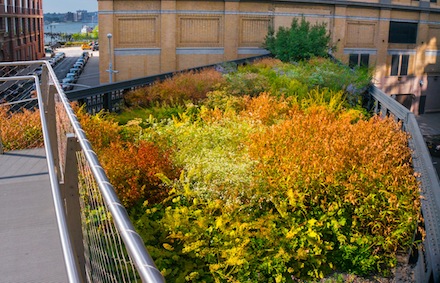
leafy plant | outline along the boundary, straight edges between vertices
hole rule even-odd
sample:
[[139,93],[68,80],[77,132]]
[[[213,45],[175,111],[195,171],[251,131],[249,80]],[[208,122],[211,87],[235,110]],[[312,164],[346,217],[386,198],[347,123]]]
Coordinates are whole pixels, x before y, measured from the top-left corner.
[[205,69],[198,72],[193,71],[184,73],[176,73],[173,77],[144,88],[139,89],[128,93],[125,97],[126,104],[131,107],[146,107],[162,105],[174,106],[184,104],[188,102],[198,102],[205,98],[207,93],[215,88],[219,84],[223,83],[224,80],[221,74],[213,69]]
[[[386,276],[396,263],[396,253],[410,246],[419,215],[420,204],[416,180],[411,167],[411,157],[407,144],[407,136],[392,119],[370,118],[359,108],[361,93],[350,92],[350,84],[360,90],[368,85],[367,76],[325,59],[316,58],[306,62],[288,64],[272,59],[241,67],[223,77],[220,84],[211,85],[204,98],[192,102],[176,99],[159,99],[139,117],[121,126],[102,113],[91,127],[91,135],[100,147],[103,163],[119,194],[131,211],[131,215],[158,267],[169,282],[292,282],[300,280],[318,280],[336,270],[363,275],[378,272]],[[171,82],[155,85],[156,93],[167,93],[178,84]],[[103,137],[98,136],[97,123],[105,128]],[[85,118],[86,125],[94,120]]]
[[417,183],[412,173],[407,137],[393,120],[376,118],[365,120],[360,112],[346,113],[343,109],[314,104],[304,109],[293,100],[278,99],[265,94],[254,98],[246,97],[245,109],[240,112],[224,112],[221,116],[216,109],[199,111],[203,117],[211,115],[217,118],[199,120],[185,119],[157,127],[156,131],[170,135],[176,150],[174,160],[184,168],[178,180],[163,179],[172,189],[168,198],[158,206],[146,205],[144,214],[137,217],[139,227],[146,227],[154,222],[158,230],[151,234],[144,230],[147,245],[153,246],[159,267],[167,278],[173,282],[291,282],[297,279],[321,278],[336,269],[363,275],[379,271],[385,274],[395,265],[396,251],[409,247],[418,218],[419,206]]
[[5,151],[42,147],[43,145],[43,137],[40,118],[40,112],[37,110],[28,110],[24,108],[22,112],[10,113],[7,106],[0,106],[0,131],[1,139]]
[[300,23],[297,18],[293,19],[290,28],[280,27],[276,33],[273,28],[270,28],[265,40],[264,47],[266,48],[279,59],[284,62],[289,62],[307,60],[313,57],[325,57],[331,47],[330,44],[330,35],[327,34],[326,26],[324,23],[311,26],[309,22],[306,21],[303,16]]

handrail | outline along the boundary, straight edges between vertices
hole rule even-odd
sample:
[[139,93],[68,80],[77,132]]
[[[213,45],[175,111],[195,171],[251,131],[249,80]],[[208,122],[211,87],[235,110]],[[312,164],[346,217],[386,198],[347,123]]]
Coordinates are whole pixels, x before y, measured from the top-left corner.
[[[165,281],[145,247],[142,239],[135,230],[125,209],[118,198],[103,169],[75,114],[59,83],[53,70],[47,61],[41,60],[40,61],[12,62],[6,62],[0,63],[0,67],[11,66],[21,66],[33,64],[39,64],[44,66],[40,84],[39,78],[35,76],[17,76],[0,78],[1,81],[34,80],[42,126],[50,180],[60,236],[62,241],[63,251],[69,282],[81,282],[86,280],[95,281],[92,272],[86,268],[94,268],[92,263],[89,267],[79,266],[78,252],[82,249],[72,246],[73,240],[69,230],[73,231],[76,227],[68,227],[72,220],[66,220],[66,214],[70,212],[65,206],[62,194],[66,187],[66,182],[72,182],[65,172],[72,169],[67,164],[63,164],[67,157],[63,156],[62,150],[66,149],[64,142],[68,143],[72,132],[79,145],[81,154],[84,158],[85,166],[90,169],[94,183],[102,197],[105,207],[109,212],[112,218],[104,217],[105,221],[113,223],[124,243],[125,249],[116,246],[117,254],[126,250],[135,267],[137,274],[143,282],[160,283]],[[93,203],[90,209],[94,209],[94,213],[99,213],[100,209],[99,204]],[[84,222],[79,225],[94,226],[102,224],[91,225]],[[83,226],[78,228],[83,231],[82,235],[87,232]],[[68,126],[55,124],[61,123],[65,120]],[[92,198],[88,194],[79,198]],[[89,217],[93,217],[93,211],[89,211]],[[127,271],[128,276],[137,276]],[[54,143],[58,144],[58,149],[53,147]],[[114,242],[107,248],[114,248]],[[113,272],[113,270],[107,270],[105,274]],[[106,228],[99,231],[107,233]],[[112,281],[119,280],[113,276]],[[84,246],[82,250],[86,249],[93,250]],[[63,112],[67,117],[60,116]],[[78,179],[75,184],[78,188]],[[56,133],[50,133],[53,129]]]
[[[83,150],[87,160],[92,165],[91,169],[97,179],[100,188],[106,202],[115,220],[116,226],[122,234],[124,241],[128,246],[128,251],[139,269],[140,275],[145,282],[165,282],[162,275],[155,265],[150,255],[146,251],[142,238],[136,233],[125,209],[120,202],[99,161],[90,143],[87,139],[85,133],[81,128],[79,122],[74,114],[69,102],[65,96],[61,96],[62,103],[67,110],[70,120],[75,127],[74,128],[76,136]],[[60,93],[62,90],[60,85],[56,85],[57,89]]]
[[374,112],[384,115],[391,114],[397,120],[401,121],[403,129],[410,134],[409,146],[412,150],[413,163],[414,171],[421,175],[418,178],[420,182],[421,192],[421,208],[424,219],[424,223],[426,234],[424,242],[425,249],[419,248],[419,256],[415,270],[416,274],[416,282],[440,282],[440,183],[429,153],[414,114],[407,109],[395,100],[380,90],[375,86],[370,86],[369,93],[376,102]]
[[[4,77],[0,78],[0,81],[9,81],[32,80],[35,82],[38,103],[40,110],[40,116],[44,141],[44,145],[45,149],[52,195],[55,208],[56,219],[58,226],[58,231],[60,236],[63,255],[65,261],[67,274],[69,282],[81,282],[76,262],[73,256],[73,249],[68,232],[67,221],[64,212],[63,202],[61,197],[59,184],[56,173],[55,165],[51,149],[51,142],[49,135],[46,118],[44,114],[45,109],[45,105],[43,101],[39,78],[36,76],[14,76],[12,77]],[[28,65],[28,62],[17,62],[16,65]],[[6,63],[0,63],[0,66],[11,65]],[[39,63],[50,65],[45,61],[40,61]]]

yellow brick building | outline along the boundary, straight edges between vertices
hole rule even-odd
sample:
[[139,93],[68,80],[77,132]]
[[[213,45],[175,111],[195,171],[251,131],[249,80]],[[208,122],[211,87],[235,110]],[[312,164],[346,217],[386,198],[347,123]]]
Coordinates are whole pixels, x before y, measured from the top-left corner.
[[[268,52],[261,47],[269,27],[289,26],[294,18],[304,17],[312,23],[322,22],[326,23],[333,42],[337,48],[333,55],[342,61],[353,65],[364,64],[375,68],[374,83],[388,94],[393,95],[415,113],[440,111],[440,21],[440,4],[435,0],[422,1],[406,0],[328,1],[312,0],[306,1],[286,0],[282,1],[256,0],[217,0],[207,1],[195,0],[191,1],[173,0],[98,0],[100,37],[100,74],[102,83],[109,82],[109,57],[112,57],[112,69],[119,71],[113,74],[113,81],[120,81],[193,67],[262,54]],[[110,33],[112,38],[106,37]]]

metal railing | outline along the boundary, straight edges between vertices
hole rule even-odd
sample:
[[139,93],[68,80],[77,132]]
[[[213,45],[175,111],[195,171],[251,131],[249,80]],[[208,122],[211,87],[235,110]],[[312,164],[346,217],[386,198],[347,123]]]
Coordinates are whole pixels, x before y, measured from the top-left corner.
[[[85,89],[69,91],[65,93],[70,101],[79,101],[79,103],[84,105],[88,113],[96,113],[102,110],[106,110],[112,112],[116,112],[120,110],[123,103],[123,98],[126,93],[135,89],[147,86],[159,81],[162,81],[174,75],[180,71],[176,71],[145,77],[98,86]],[[197,71],[208,68],[226,68],[251,63],[256,60],[272,56],[268,54],[265,55],[260,55],[224,62],[221,64],[213,64],[186,69],[179,72]]]
[[[21,111],[25,108],[38,111],[40,116],[48,166],[50,182],[68,278],[70,282],[164,282],[164,279],[146,250],[142,239],[135,231],[126,211],[117,196],[82,129],[50,65],[45,61],[0,63],[2,74],[0,81],[0,107],[7,107],[10,114]],[[38,76],[28,74],[36,66],[42,66],[41,81]],[[30,88],[22,87],[17,91],[15,84],[30,84]]]
[[383,116],[392,116],[396,120],[401,122],[403,130],[410,134],[409,145],[412,151],[412,158],[414,170],[417,174],[420,183],[421,205],[421,210],[424,220],[425,236],[422,243],[418,247],[417,251],[412,255],[416,257],[415,278],[415,282],[440,282],[440,187],[439,180],[431,159],[430,155],[415,117],[415,115],[391,97],[384,93],[375,86],[371,86],[369,90],[373,102],[371,106],[373,111]]

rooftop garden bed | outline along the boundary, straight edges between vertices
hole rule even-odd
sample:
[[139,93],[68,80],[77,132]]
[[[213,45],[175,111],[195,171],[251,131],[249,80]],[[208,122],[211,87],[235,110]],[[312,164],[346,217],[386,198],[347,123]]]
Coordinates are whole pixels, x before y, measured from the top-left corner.
[[410,248],[420,215],[418,186],[411,164],[411,155],[407,143],[408,137],[392,119],[372,116],[362,108],[363,94],[370,80],[366,70],[352,70],[326,59],[315,59],[290,65],[273,59],[266,59],[224,74],[214,70],[180,74],[163,82],[133,92],[126,97],[128,108],[118,116],[103,114],[90,116],[78,111],[80,120],[120,198],[126,206],[151,255],[168,282],[293,282],[305,280],[318,280],[336,271],[365,276],[390,276],[397,263],[397,254]]

